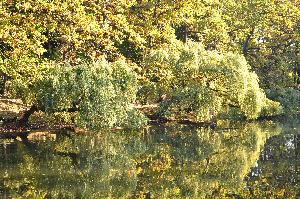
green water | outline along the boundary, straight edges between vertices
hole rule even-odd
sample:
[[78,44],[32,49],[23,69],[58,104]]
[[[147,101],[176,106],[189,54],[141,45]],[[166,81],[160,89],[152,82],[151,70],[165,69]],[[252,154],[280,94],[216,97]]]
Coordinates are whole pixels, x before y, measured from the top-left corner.
[[288,123],[279,123],[271,122],[236,124],[224,123],[213,129],[172,124],[156,126],[137,131],[102,132],[97,134],[83,135],[49,134],[45,137],[41,136],[31,136],[29,140],[0,140],[0,198],[300,198],[300,125],[295,121],[285,121]]

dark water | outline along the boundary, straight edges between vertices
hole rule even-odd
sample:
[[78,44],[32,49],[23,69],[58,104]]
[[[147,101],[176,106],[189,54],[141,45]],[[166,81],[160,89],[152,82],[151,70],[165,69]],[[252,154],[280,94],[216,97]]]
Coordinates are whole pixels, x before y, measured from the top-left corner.
[[88,135],[76,135],[48,134],[44,136],[31,136],[29,140],[0,140],[0,198],[148,198],[274,198],[300,198],[300,125],[295,121],[289,121],[288,124],[266,122],[262,123],[230,124],[225,122],[214,129],[202,128],[180,125],[168,125],[151,127],[145,130],[121,132],[105,132]]

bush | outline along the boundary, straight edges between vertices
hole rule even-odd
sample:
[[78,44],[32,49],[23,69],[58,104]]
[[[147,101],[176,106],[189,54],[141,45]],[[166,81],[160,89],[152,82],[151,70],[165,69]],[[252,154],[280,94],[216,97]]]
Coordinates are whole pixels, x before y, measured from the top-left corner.
[[218,114],[221,108],[222,104],[222,99],[209,89],[205,87],[192,87],[188,88],[176,89],[172,94],[168,100],[162,103],[159,110],[159,114],[167,118],[178,118],[182,117],[183,118],[187,116],[187,113],[192,113],[193,120],[200,121],[205,121],[211,119]]

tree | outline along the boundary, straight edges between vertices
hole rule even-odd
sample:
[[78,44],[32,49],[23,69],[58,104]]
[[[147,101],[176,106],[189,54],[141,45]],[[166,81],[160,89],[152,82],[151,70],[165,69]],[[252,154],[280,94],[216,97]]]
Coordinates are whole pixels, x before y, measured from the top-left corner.
[[0,13],[1,17],[0,22],[0,75],[7,76],[13,79],[17,79],[28,85],[33,81],[38,74],[40,65],[50,60],[61,62],[67,62],[73,64],[77,64],[86,59],[90,61],[104,55],[111,61],[117,60],[119,56],[115,47],[114,43],[122,41],[124,32],[128,34],[132,32],[125,18],[128,8],[131,4],[126,1],[116,1],[112,2],[106,1],[87,1],[83,0],[69,1],[28,1],[24,2],[7,0],[1,2]]
[[186,25],[187,29],[187,37],[195,39],[197,41],[201,41],[207,49],[215,49],[219,51],[233,51],[243,53],[250,66],[255,70],[261,80],[263,87],[272,87],[277,86],[284,87],[293,85],[293,79],[298,79],[298,66],[299,54],[298,50],[299,38],[299,2],[286,0],[278,1],[267,1],[263,0],[247,1],[241,1],[231,0],[226,2],[216,1],[202,1],[202,9],[194,10],[194,15]]
[[238,55],[231,53],[219,53],[215,51],[207,51],[198,43],[190,42],[183,44],[179,42],[175,45],[168,48],[153,51],[145,58],[145,62],[143,66],[143,74],[147,82],[144,89],[146,93],[151,87],[153,92],[147,95],[164,94],[168,95],[168,99],[161,104],[161,113],[165,115],[168,114],[180,116],[180,113],[186,114],[191,112],[196,120],[204,121],[209,120],[224,111],[224,107],[233,106],[238,107],[243,114],[248,118],[257,118],[264,109],[275,108],[271,114],[276,114],[280,113],[280,104],[267,99],[263,90],[259,88],[258,78],[256,74],[250,71],[250,68],[243,56]]
[[30,115],[36,111],[41,111],[52,114],[56,112],[75,113],[75,124],[81,127],[93,130],[101,128],[109,128],[118,126],[133,127],[141,127],[146,121],[142,114],[135,110],[133,106],[135,99],[138,83],[135,75],[124,61],[110,63],[104,60],[102,62],[88,63],[75,66],[65,65],[49,67],[41,72],[41,77],[32,83],[32,87],[23,89],[22,85],[16,83],[14,89],[16,97],[18,94],[27,105],[31,107],[20,120],[20,126],[26,124]]

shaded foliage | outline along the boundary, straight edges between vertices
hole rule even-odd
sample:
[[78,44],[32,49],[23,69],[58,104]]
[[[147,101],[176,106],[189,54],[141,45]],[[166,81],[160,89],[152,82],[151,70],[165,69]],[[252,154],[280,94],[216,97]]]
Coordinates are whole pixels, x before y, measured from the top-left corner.
[[281,103],[283,107],[283,112],[284,110],[285,114],[290,115],[296,114],[299,112],[300,108],[300,91],[296,89],[290,88],[287,88],[283,89],[270,89],[266,91],[267,95],[270,99],[273,99]]

